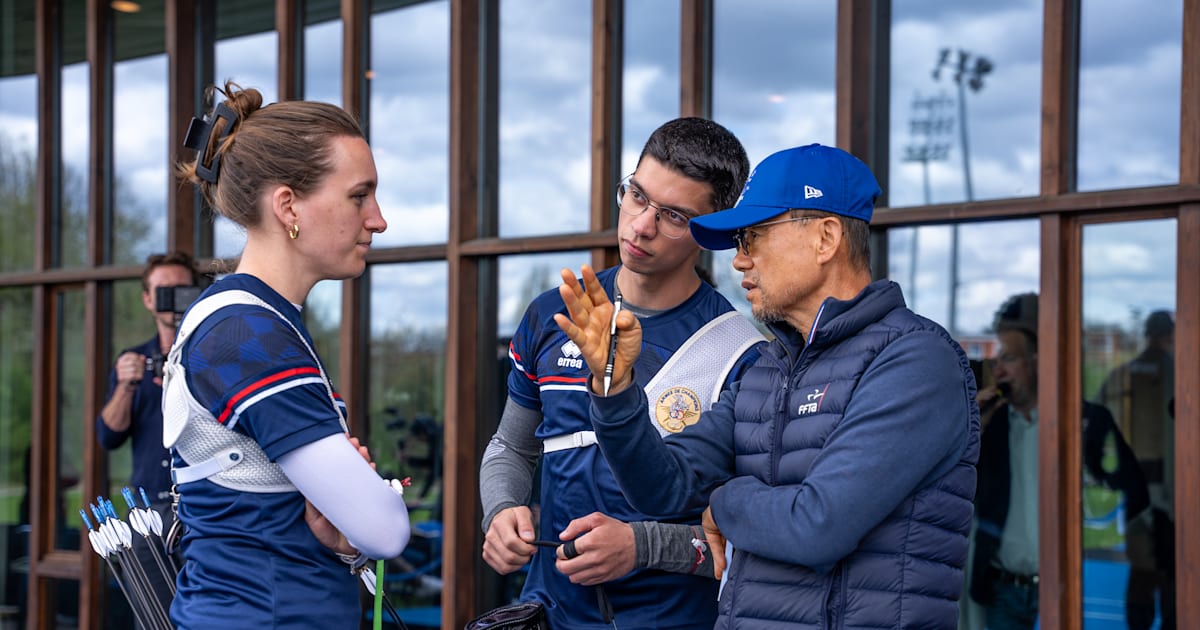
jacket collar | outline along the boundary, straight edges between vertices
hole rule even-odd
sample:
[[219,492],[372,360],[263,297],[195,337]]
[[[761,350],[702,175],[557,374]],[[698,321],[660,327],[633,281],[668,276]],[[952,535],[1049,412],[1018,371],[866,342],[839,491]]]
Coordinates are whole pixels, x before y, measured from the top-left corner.
[[[896,309],[906,307],[899,285],[889,280],[879,280],[868,285],[857,295],[849,300],[825,299],[813,324],[809,339],[813,345],[820,346],[833,344],[857,334],[867,326],[880,320],[888,313]],[[785,322],[778,322],[766,325],[778,340],[789,348],[797,351],[805,347],[807,341],[795,328]]]

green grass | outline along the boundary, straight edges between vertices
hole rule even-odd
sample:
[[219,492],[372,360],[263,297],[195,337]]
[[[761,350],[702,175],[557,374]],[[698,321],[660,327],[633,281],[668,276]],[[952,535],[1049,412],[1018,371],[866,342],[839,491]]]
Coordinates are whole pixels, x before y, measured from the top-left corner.
[[[1120,503],[1121,493],[1097,485],[1085,484],[1083,491],[1083,518],[1104,516],[1112,511]],[[1084,549],[1119,549],[1124,547],[1124,535],[1118,530],[1119,522],[1115,521],[1099,527],[1084,522],[1082,537],[1082,544]]]

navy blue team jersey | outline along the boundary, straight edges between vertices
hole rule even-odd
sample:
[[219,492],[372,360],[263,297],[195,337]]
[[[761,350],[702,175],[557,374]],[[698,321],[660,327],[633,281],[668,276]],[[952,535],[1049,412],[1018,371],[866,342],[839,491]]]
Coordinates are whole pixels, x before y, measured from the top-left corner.
[[[358,628],[358,581],[338,558],[316,540],[304,521],[305,499],[299,492],[263,493],[238,492],[203,480],[181,485],[180,519],[188,527],[183,540],[184,565],[177,580],[178,593],[171,607],[171,619],[178,628]],[[181,361],[187,370],[187,385],[193,396],[226,427],[255,439],[272,462],[298,447],[343,431],[339,416],[321,378],[319,366],[290,326],[270,311],[257,306],[237,304],[220,309],[197,327],[184,348]],[[312,344],[297,307],[253,276],[237,274],[222,279],[207,289],[202,297],[223,291],[241,289],[260,297],[290,320]],[[172,452],[175,466],[187,466],[176,452]]]
[[[542,412],[543,419],[535,434],[540,439],[592,430],[589,416],[590,396],[587,390],[589,370],[576,347],[553,320],[553,314],[567,312],[557,288],[541,294],[528,307],[509,347],[513,368],[508,381],[509,398],[518,405]],[[574,519],[598,511],[626,522],[652,520],[699,524],[701,512],[678,514],[669,519],[652,518],[633,509],[625,500],[598,446],[548,452],[542,456],[539,538],[553,540]],[[718,582],[711,578],[637,568],[629,575],[604,585],[621,628],[711,628],[715,620]],[[639,319],[643,330],[643,346],[633,372],[639,387],[644,387],[670,357],[692,334],[716,317],[734,309],[727,300],[708,285],[702,282],[699,289],[682,304],[661,314]],[[540,601],[546,606],[551,628],[612,628],[601,619],[593,587],[575,585],[554,567],[555,554],[542,551],[533,555],[521,599]],[[725,383],[732,383],[759,356],[757,347],[745,352]],[[617,267],[596,274],[611,300]]]

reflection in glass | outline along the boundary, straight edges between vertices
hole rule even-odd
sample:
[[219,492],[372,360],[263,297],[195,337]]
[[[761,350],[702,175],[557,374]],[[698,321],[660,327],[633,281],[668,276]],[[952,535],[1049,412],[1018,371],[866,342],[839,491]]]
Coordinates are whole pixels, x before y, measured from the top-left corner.
[[[1022,290],[1006,296],[995,296],[992,335],[958,336],[971,361],[978,389],[977,399],[980,409],[980,452],[977,468],[977,486],[967,565],[964,574],[964,594],[960,599],[960,627],[976,630],[983,627],[1035,629],[1038,617],[1040,535],[1039,513],[1039,423],[1044,417],[1037,408],[1039,379],[1037,374],[1039,297],[1035,292]],[[1008,284],[1019,285],[1015,277]]]
[[[341,106],[342,39],[343,23],[334,9],[327,0],[305,0],[306,25],[304,31],[304,99],[325,102]],[[329,11],[319,11],[326,7]]]
[[62,139],[60,195],[60,206],[50,211],[57,212],[60,222],[53,237],[58,247],[57,265],[64,267],[76,267],[84,265],[88,254],[87,221],[89,174],[88,164],[90,127],[88,74],[90,64],[83,62],[62,68],[62,96],[61,113]]
[[590,254],[586,252],[561,252],[556,253],[509,256],[499,258],[499,300],[497,318],[499,336],[507,338],[515,331],[526,308],[537,296],[546,291],[556,289],[562,282],[560,273],[563,268],[571,269],[578,276],[582,264],[591,264]]
[[836,2],[794,2],[787,0],[714,0],[713,118],[736,134],[747,150],[752,166],[770,154],[789,147],[817,142],[833,146],[835,138],[835,66]]
[[325,280],[316,284],[307,296],[302,313],[306,327],[313,339],[318,356],[323,357],[323,366],[333,384],[339,384],[339,367],[342,290],[342,281],[334,280]]
[[[966,350],[976,337],[991,337],[994,310],[1005,297],[1022,292],[1038,290],[1040,255],[1039,227],[1036,219],[966,224],[958,226],[959,247],[956,274],[951,267],[952,226],[929,226],[888,229],[888,277],[901,285],[907,304],[912,310],[941,324],[955,336]],[[959,282],[952,299],[952,280],[955,276]]]
[[370,447],[381,476],[412,479],[412,486],[404,493],[412,526],[412,539],[400,558],[390,561],[386,574],[392,578],[387,585],[389,597],[402,614],[414,614],[441,605],[442,497],[442,447],[444,421],[446,328],[448,315],[446,297],[448,266],[439,262],[371,266],[369,294],[371,300],[368,420]]
[[[119,280],[113,283],[112,314],[112,328],[108,344],[111,354],[105,358],[108,369],[114,366],[121,350],[135,346],[144,342],[157,334],[154,321],[143,304],[141,280]],[[120,491],[128,482],[131,476],[131,441],[128,441],[116,450],[104,451],[107,455],[109,480],[109,496],[120,496]],[[106,371],[105,379],[109,378]],[[122,598],[118,592],[117,597]]]
[[[780,0],[714,0],[713,118],[733,132],[745,146],[752,168],[770,154],[789,147],[812,143],[834,144],[835,124],[835,64],[836,2],[797,3]],[[732,268],[734,250],[712,252],[710,269],[717,289],[741,312],[749,318],[750,309],[741,286],[741,273]],[[804,72],[797,74],[794,68],[805,68]]]
[[3,499],[0,503],[0,552],[4,560],[0,566],[0,617],[16,619],[17,627],[23,627],[26,608],[26,583],[28,571],[28,537],[30,521],[29,480],[30,439],[32,423],[32,405],[33,377],[30,367],[33,363],[33,336],[29,333],[35,326],[33,315],[33,290],[26,288],[2,288],[0,292],[0,374],[0,483]]
[[715,288],[740,312],[749,320],[754,322],[762,329],[766,329],[754,319],[750,306],[745,297],[746,291],[741,287],[742,273],[733,268],[732,263],[736,253],[735,249],[711,251],[711,274]]
[[54,519],[54,549],[79,549],[81,524],[78,518],[78,510],[86,504],[82,493],[84,452],[83,437],[85,364],[83,348],[85,343],[84,325],[85,299],[83,290],[64,290],[55,295],[55,325],[57,346],[54,350],[55,380],[55,417],[57,442],[52,459],[58,466],[51,484],[54,490],[54,504],[51,508]]
[[444,242],[448,239],[449,121],[447,114],[449,99],[449,3],[445,0],[414,4],[374,14],[371,19],[370,119],[367,127],[380,181],[377,195],[384,217],[391,228],[375,237],[377,246],[407,245]]
[[[156,334],[154,321],[142,302],[142,282],[138,279],[115,281],[112,288],[112,327],[108,342],[111,355],[104,357],[109,370],[114,365],[121,350],[144,342]],[[116,450],[101,450],[107,459],[108,484],[106,497],[119,497],[122,488],[128,485],[132,471],[132,442],[128,441]],[[134,627],[134,617],[128,603],[108,568],[103,567],[105,577],[105,627]],[[121,500],[116,500],[117,505],[121,505]],[[107,383],[107,371],[104,377]]]
[[1114,431],[1092,440],[1095,451],[1089,459],[1088,430],[1085,426],[1083,486],[1083,627],[1102,628],[1105,619],[1124,617],[1125,627],[1137,630],[1175,628],[1174,529],[1174,320],[1176,288],[1176,220],[1158,220],[1092,225],[1083,227],[1083,312],[1082,375],[1084,395],[1112,416]]
[[[158,53],[118,61],[113,68],[113,240],[112,263],[136,264],[144,261],[147,255],[163,249],[166,242],[166,209],[168,188],[170,182],[167,133],[167,57],[160,49]],[[116,40],[161,37],[164,25],[134,21],[138,14],[114,12]]]
[[[264,105],[277,101],[277,62],[278,38],[274,28],[275,3],[271,0],[220,0],[217,4],[217,43],[215,49],[215,80],[221,88],[227,78],[245,88],[254,88],[262,92]],[[213,240],[214,256],[218,258],[231,258],[239,255],[245,243],[245,233],[241,227],[220,215],[215,215]],[[222,100],[221,94],[216,94],[213,102]]]
[[1178,183],[1179,151],[1183,5],[1182,0],[1165,0],[1145,6],[1109,0],[1086,0],[1081,3],[1077,188],[1082,191]]
[[45,579],[48,586],[47,591],[50,595],[49,610],[53,611],[53,627],[64,630],[79,628],[79,606],[80,584],[78,580],[62,579]]
[[680,59],[680,11],[679,0],[670,0],[661,2],[625,3],[624,27],[625,31],[622,94],[623,99],[621,153],[621,175],[628,174],[635,170],[642,146],[657,127],[679,115],[680,107],[679,73]]
[[[0,77],[0,272],[28,270],[33,268],[36,240],[29,237],[28,226],[35,225],[36,142],[38,126],[36,111],[37,78],[31,74],[12,77]],[[0,66],[7,67],[10,61],[7,50],[0,47]]]
[[1039,160],[1042,3],[1031,0],[1016,2],[993,0],[962,5],[942,3],[895,3],[892,10],[891,57],[890,169],[889,206],[896,207],[1036,195],[1039,190]]
[[500,4],[499,171],[499,234],[506,237],[587,231],[590,183],[591,11],[588,3],[541,0],[506,0]]

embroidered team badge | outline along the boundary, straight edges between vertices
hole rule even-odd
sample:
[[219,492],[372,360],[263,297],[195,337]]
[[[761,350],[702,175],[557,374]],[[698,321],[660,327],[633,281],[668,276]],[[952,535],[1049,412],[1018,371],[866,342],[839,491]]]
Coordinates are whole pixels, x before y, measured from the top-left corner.
[[660,426],[667,431],[674,433],[682,431],[685,427],[696,423],[699,419],[702,407],[700,398],[691,390],[685,387],[675,386],[664,391],[657,400],[655,408],[655,417]]

